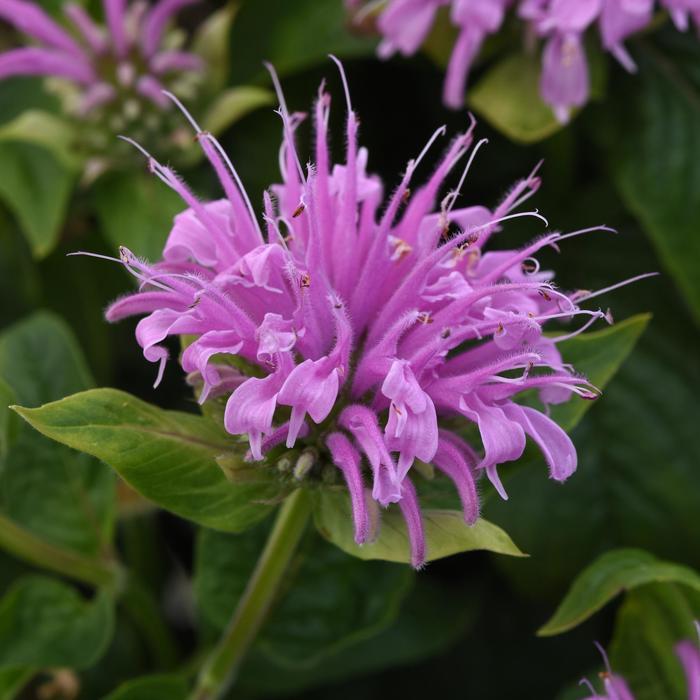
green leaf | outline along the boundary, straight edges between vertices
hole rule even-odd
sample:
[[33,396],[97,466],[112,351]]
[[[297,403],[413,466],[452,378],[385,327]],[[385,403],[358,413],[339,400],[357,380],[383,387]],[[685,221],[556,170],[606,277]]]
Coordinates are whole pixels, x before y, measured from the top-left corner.
[[[114,477],[104,466],[85,455],[80,455],[40,437],[25,425],[20,425],[11,448],[0,461],[0,508],[18,524],[51,543],[87,554],[95,555],[104,551],[112,536],[114,507]],[[17,401],[34,406],[89,387],[92,381],[77,342],[63,322],[51,314],[40,312],[8,329],[0,335],[0,375],[12,389]]]
[[203,129],[217,135],[222,133],[235,122],[247,114],[263,106],[273,104],[273,95],[267,90],[253,86],[241,86],[230,88],[221,92],[205,113],[202,125]]
[[[374,542],[360,546],[354,542],[354,531],[349,499],[344,492],[325,490],[319,493],[315,501],[314,516],[316,525],[322,536],[346,552],[364,560],[376,559],[409,564],[411,560],[409,542],[404,520],[399,510],[394,506],[381,513],[381,523],[377,538]],[[476,550],[483,550],[520,557],[524,555],[505,532],[495,525],[482,519],[471,526],[466,524],[462,513],[457,511],[427,509],[422,511],[427,549],[427,561],[443,558],[457,553]]]
[[[344,553],[321,539],[313,530],[303,543],[291,567],[291,571],[278,600],[256,643],[257,647],[279,665],[295,668],[315,666],[323,659],[358,641],[375,635],[394,621],[413,580],[410,568],[384,562],[365,563]],[[201,614],[212,627],[222,632],[242,594],[264,545],[270,525],[264,524],[242,535],[228,535],[207,530],[200,531],[197,547],[195,590]]]
[[700,48],[692,37],[673,32],[673,39],[656,46],[645,42],[638,54],[639,74],[627,82],[621,95],[616,132],[611,136],[609,152],[612,156],[615,181],[628,207],[640,221],[655,246],[664,265],[674,277],[695,315],[696,320],[700,320],[700,276],[697,272],[700,261],[700,241],[697,212],[700,208],[700,132],[696,127],[700,118],[700,75],[696,69],[700,56]]
[[[565,361],[573,365],[577,372],[581,373],[598,388],[603,389],[617,372],[636,344],[651,319],[650,314],[640,314],[598,331],[583,334],[562,342],[559,348]],[[590,400],[573,397],[569,402],[551,407],[551,415],[565,430],[570,431],[575,427],[592,404]]]
[[107,593],[101,592],[91,601],[86,601],[71,587],[52,579],[36,576],[30,576],[19,580],[0,602],[0,667],[14,667],[21,666],[41,668],[54,667],[86,668],[93,664],[105,650],[111,636],[114,622],[113,602]]
[[231,71],[233,83],[245,83],[256,77],[264,77],[265,73],[261,61],[261,57],[273,64],[281,76],[305,69],[317,63],[328,61],[327,54],[332,53],[341,58],[348,58],[372,54],[376,42],[352,32],[348,24],[348,16],[343,0],[296,0],[292,3],[287,0],[255,0],[242,6],[234,24],[231,36]]
[[114,468],[130,486],[157,505],[205,526],[228,531],[241,531],[264,517],[271,509],[270,501],[279,497],[279,486],[262,468],[248,470],[256,477],[231,483],[217,464],[216,459],[241,448],[221,427],[202,417],[174,411],[165,411],[123,392],[110,389],[98,389],[77,394],[35,409],[16,407],[17,411],[35,428],[52,439],[97,457]]
[[398,618],[386,629],[377,636],[356,643],[324,659],[322,663],[312,668],[293,668],[277,665],[267,656],[254,651],[242,668],[238,684],[240,691],[252,691],[259,695],[288,693],[324,684],[331,683],[397,666],[414,664],[428,657],[441,653],[456,641],[475,617],[478,601],[473,591],[455,590],[419,575],[415,586],[402,605]]
[[647,552],[637,549],[620,549],[603,554],[579,575],[552,617],[537,633],[541,636],[555,635],[569,630],[586,620],[620,593],[649,583],[668,582],[680,583],[693,588],[700,592],[700,576],[690,568],[662,561]]
[[113,692],[103,698],[103,700],[185,700],[188,695],[188,684],[182,677],[173,675],[154,675],[130,680],[123,684]]
[[531,143],[539,141],[557,132],[562,126],[555,117],[550,107],[542,101],[539,91],[540,63],[537,56],[523,53],[518,53],[506,57],[489,69],[486,73],[468,93],[468,104],[494,127],[514,141],[522,143]]
[[3,124],[0,128],[0,141],[16,141],[38,145],[51,152],[62,165],[70,170],[81,170],[81,161],[75,154],[75,140],[76,134],[73,125],[60,117],[49,112],[31,109],[23,112],[10,122]]
[[0,156],[3,166],[0,170],[0,196],[15,215],[27,238],[35,257],[42,258],[50,252],[56,243],[63,224],[75,175],[49,151],[35,144],[5,141],[0,143]]
[[22,689],[28,682],[34,674],[34,671],[21,667],[9,667],[0,669],[0,700],[14,700],[19,694]]
[[185,205],[177,194],[149,173],[131,170],[127,172],[112,172],[105,175],[96,182],[92,190],[95,209],[99,223],[103,232],[116,251],[122,245],[128,248],[137,255],[155,261],[161,258],[165,242],[173,224],[173,219],[176,214],[184,210]]
[[697,634],[693,622],[700,617],[700,593],[681,585],[667,584],[653,584],[636,589],[628,594],[617,614],[613,640],[610,646],[610,659],[613,670],[626,678],[637,700],[686,700],[688,693],[682,667],[674,650],[675,644],[684,639],[697,643]]

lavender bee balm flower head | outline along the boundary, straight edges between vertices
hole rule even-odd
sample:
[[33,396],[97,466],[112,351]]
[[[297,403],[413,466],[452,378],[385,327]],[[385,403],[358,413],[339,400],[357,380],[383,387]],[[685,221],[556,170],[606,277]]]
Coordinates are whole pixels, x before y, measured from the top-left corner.
[[[188,208],[176,218],[160,262],[151,265],[122,250],[122,262],[139,281],[139,291],[116,301],[107,311],[109,321],[142,314],[135,335],[147,359],[159,365],[158,378],[168,357],[165,338],[186,334],[194,339],[180,356],[183,369],[201,379],[200,402],[226,397],[225,430],[248,439],[250,461],[265,460],[273,447],[317,455],[319,463],[347,485],[352,503],[356,542],[368,542],[376,529],[378,507],[399,507],[406,520],[415,567],[422,566],[427,556],[415,480],[417,462],[431,463],[454,482],[468,523],[474,523],[480,511],[475,481],[484,473],[505,499],[497,467],[522,455],[528,436],[541,448],[553,479],[564,482],[577,468],[576,450],[567,434],[543,412],[515,401],[522,392],[537,392],[543,406],[565,401],[573,394],[593,399],[598,391],[561,359],[558,344],[573,333],[548,338],[542,329],[550,320],[583,318],[584,328],[606,314],[579,306],[593,294],[561,292],[553,285],[553,273],[541,269],[534,256],[576,234],[548,233],[518,250],[490,250],[491,242],[508,219],[540,215],[517,211],[541,184],[535,172],[516,184],[496,208],[460,205],[461,188],[481,142],[473,147],[474,121],[448,145],[438,164],[422,186],[411,186],[424,156],[445,130],[436,131],[387,199],[381,179],[367,172],[369,153],[358,145],[358,121],[342,71],[347,106],[346,151],[343,161],[334,165],[327,145],[331,97],[322,87],[313,109],[315,148],[312,164],[304,165],[294,140],[303,116],[289,112],[277,83],[283,129],[280,157],[281,181],[265,192],[262,215],[258,217],[236,170],[217,141],[192,121],[200,144],[220,180],[226,198],[202,203],[172,170],[145,153],[153,173],[181,195]],[[456,190],[441,193],[446,177],[458,167],[462,172]],[[468,443],[461,432],[470,423],[480,438]]]
[[161,136],[169,131],[166,116],[173,106],[163,93],[165,87],[183,97],[194,98],[205,65],[200,57],[181,48],[182,36],[168,29],[177,12],[199,0],[161,0],[151,5],[141,0],[103,0],[105,26],[99,25],[80,4],[69,2],[64,6],[65,27],[48,15],[37,2],[26,0],[0,0],[0,18],[34,40],[34,44],[12,49],[0,54],[0,79],[26,75],[43,76],[49,79],[50,87],[62,98],[66,112],[82,122],[80,136],[81,146],[93,157],[114,150],[114,133],[126,130],[144,140],[165,148],[170,144]]

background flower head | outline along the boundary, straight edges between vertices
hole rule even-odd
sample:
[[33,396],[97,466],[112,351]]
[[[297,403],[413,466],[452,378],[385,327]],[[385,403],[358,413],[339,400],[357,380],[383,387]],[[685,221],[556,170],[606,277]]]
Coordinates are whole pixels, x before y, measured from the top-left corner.
[[[362,0],[345,0],[357,23],[370,16],[376,16],[376,27],[382,37],[377,53],[384,59],[398,52],[406,56],[414,54],[430,35],[439,11],[445,13],[456,32],[446,72],[443,96],[446,105],[457,110],[464,105],[469,73],[487,39],[505,30],[504,21],[511,10],[522,27],[527,44],[534,38],[542,41],[540,94],[560,122],[567,122],[573,109],[582,107],[590,97],[590,80],[584,38],[588,28],[596,27],[604,50],[611,53],[627,71],[636,72],[636,64],[624,46],[625,39],[652,23],[655,0],[387,0],[383,2],[366,2]],[[693,0],[661,0],[659,5],[669,12],[677,29],[683,31],[688,28],[691,20],[700,21],[700,5]]]
[[78,146],[90,155],[100,155],[115,151],[114,134],[123,130],[136,131],[141,139],[165,149],[172,146],[173,124],[168,115],[172,105],[162,92],[165,88],[191,100],[197,95],[205,65],[199,56],[183,48],[184,34],[171,31],[170,24],[180,10],[196,4],[199,0],[161,0],[151,5],[141,0],[103,0],[104,25],[94,19],[81,4],[71,2],[64,4],[62,24],[55,20],[38,3],[31,0],[0,0],[0,18],[12,25],[32,43],[0,53],[0,79],[16,76],[43,76],[49,79],[50,87],[61,97],[65,112],[83,123]]

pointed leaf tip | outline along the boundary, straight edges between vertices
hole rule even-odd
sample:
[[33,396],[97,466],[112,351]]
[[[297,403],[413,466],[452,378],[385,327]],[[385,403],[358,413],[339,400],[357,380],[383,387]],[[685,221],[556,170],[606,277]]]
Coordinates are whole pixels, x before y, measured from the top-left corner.
[[700,592],[700,576],[690,568],[656,559],[652,554],[640,549],[618,549],[603,554],[579,574],[552,617],[537,632],[538,636],[552,636],[568,631],[585,621],[619,594],[649,583],[680,583]]

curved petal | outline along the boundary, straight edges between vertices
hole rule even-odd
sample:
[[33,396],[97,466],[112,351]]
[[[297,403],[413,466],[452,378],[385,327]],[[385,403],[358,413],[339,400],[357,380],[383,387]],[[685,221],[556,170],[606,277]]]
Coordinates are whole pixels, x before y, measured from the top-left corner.
[[296,366],[289,375],[282,388],[279,395],[280,404],[292,406],[292,414],[289,435],[287,442],[287,447],[293,447],[304,417],[307,412],[316,424],[321,423],[329,414],[335,402],[338,393],[339,381],[337,368],[328,362],[328,357],[317,361],[307,360]]
[[330,434],[326,439],[326,444],[331,453],[334,464],[341,470],[345,479],[351,499],[353,518],[355,529],[355,540],[357,544],[363,544],[368,540],[370,533],[370,520],[366,502],[361,469],[361,459],[359,454],[347,438],[341,433],[336,432]]
[[35,3],[21,0],[1,0],[0,5],[0,18],[13,25],[20,31],[33,37],[47,45],[72,55],[83,61],[87,61],[87,57],[82,49],[69,34]]
[[350,432],[367,457],[372,468],[374,479],[372,497],[382,505],[386,506],[399,501],[401,497],[401,484],[396,467],[387,447],[377,419],[376,413],[367,407],[359,405],[352,405],[343,410],[339,418],[339,425]]
[[479,499],[473,473],[463,454],[449,438],[445,438],[446,431],[440,431],[440,437],[437,450],[433,460],[434,465],[452,479],[459,494],[462,503],[465,520],[470,525],[476,522],[479,516]]
[[271,432],[273,419],[279,391],[284,380],[284,376],[278,372],[261,379],[254,377],[249,379],[234,391],[226,405],[224,420],[224,424],[227,431],[232,434],[248,434],[251,450],[254,460],[262,460],[262,436]]
[[554,421],[535,409],[515,404],[510,404],[504,408],[505,414],[512,420],[518,423],[525,431],[539,446],[548,465],[551,477],[557,481],[563,482],[573,474],[577,467],[577,455],[575,447],[567,433]]
[[406,524],[411,551],[411,560],[412,566],[416,569],[420,569],[425,565],[426,555],[426,544],[422,518],[419,504],[415,488],[410,479],[406,479],[403,483],[402,490],[402,497],[398,504],[400,508]]
[[91,84],[95,79],[95,74],[90,64],[80,60],[73,56],[60,50],[44,48],[25,47],[10,50],[0,54],[0,79],[18,75],[34,75],[62,77],[83,84]]

